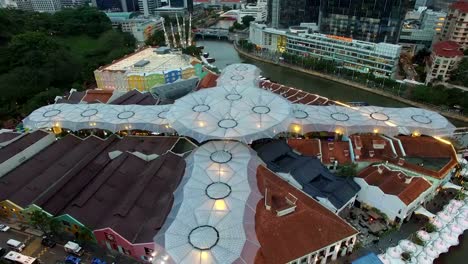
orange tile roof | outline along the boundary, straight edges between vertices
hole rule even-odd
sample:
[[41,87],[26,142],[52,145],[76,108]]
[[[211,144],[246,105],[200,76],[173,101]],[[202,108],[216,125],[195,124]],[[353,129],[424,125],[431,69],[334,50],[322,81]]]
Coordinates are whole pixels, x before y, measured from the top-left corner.
[[286,263],[318,250],[343,239],[350,237],[358,233],[355,229],[342,219],[327,209],[311,198],[284,181],[264,166],[259,166],[257,170],[257,183],[260,191],[264,194],[266,186],[272,195],[272,201],[281,201],[289,193],[298,198],[295,212],[288,215],[277,217],[274,208],[269,212],[265,207],[263,198],[257,204],[255,219],[256,223],[255,227],[257,236],[261,246],[256,258],[255,263],[262,264],[266,264]]
[[102,103],[107,103],[107,101],[111,98],[113,94],[113,90],[88,90],[87,89],[86,94],[81,100],[89,103],[90,102],[94,102],[98,101]]
[[[356,161],[379,161],[391,159],[396,157],[396,154],[393,152],[389,142],[383,139],[381,136],[372,134],[370,135],[360,134],[362,135],[354,135],[350,136],[353,145],[354,151],[356,155]],[[376,147],[382,145],[384,145],[383,149],[377,148]],[[363,146],[359,151],[358,146]],[[358,154],[359,158],[357,156]]]
[[346,164],[351,163],[351,160],[349,148],[349,143],[344,141],[336,141],[332,142],[326,141],[322,141],[318,139],[288,139],[287,143],[294,149],[300,152],[305,155],[317,157],[320,153],[322,163],[327,164],[331,164],[336,160],[340,164]]
[[[440,158],[450,158],[449,162],[442,168],[438,172],[419,165],[406,162],[404,162],[402,166],[411,170],[418,172],[441,179],[446,176],[449,171],[456,167],[458,164],[456,153],[452,145],[446,144],[434,138],[425,136],[418,137],[404,136],[398,136],[397,138],[400,140],[406,153],[408,157]],[[399,162],[394,159],[389,161],[393,163]]]
[[209,72],[208,73],[203,79],[202,79],[198,85],[198,90],[203,89],[215,87],[217,84],[217,82],[216,82],[219,76],[213,73]]
[[[398,196],[402,202],[408,205],[418,198],[422,193],[431,187],[430,183],[422,177],[409,177],[404,173],[400,171],[391,170],[381,164],[377,166],[370,166],[363,170],[358,175],[358,177],[362,178],[370,185],[377,186],[386,194]],[[412,179],[409,182],[405,182],[410,179]]]

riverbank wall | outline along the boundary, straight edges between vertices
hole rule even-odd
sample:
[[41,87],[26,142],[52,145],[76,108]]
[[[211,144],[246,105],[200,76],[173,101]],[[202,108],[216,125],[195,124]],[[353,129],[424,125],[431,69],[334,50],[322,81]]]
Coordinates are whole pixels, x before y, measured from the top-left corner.
[[338,78],[333,76],[310,70],[307,70],[296,66],[290,65],[284,65],[280,63],[273,62],[273,61],[250,54],[238,48],[237,45],[234,45],[235,50],[242,56],[246,57],[250,59],[259,61],[275,65],[282,67],[286,67],[295,71],[300,72],[318,77],[339,83],[345,85],[347,85],[376,94],[410,105],[415,107],[422,108],[437,112],[442,115],[449,118],[468,123],[468,117],[464,116],[451,112],[441,110],[427,105],[422,103],[417,102],[391,94],[387,92],[370,88],[355,82]]

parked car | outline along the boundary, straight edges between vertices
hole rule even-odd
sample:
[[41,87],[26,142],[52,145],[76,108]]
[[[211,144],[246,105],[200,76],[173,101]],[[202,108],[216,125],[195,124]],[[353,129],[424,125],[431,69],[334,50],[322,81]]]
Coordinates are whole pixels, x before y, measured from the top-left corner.
[[52,248],[56,245],[56,242],[51,238],[47,236],[43,236],[41,243],[43,245],[47,247]]
[[8,247],[13,250],[17,252],[21,252],[26,246],[25,244],[19,241],[13,239],[9,239],[7,242]]
[[0,231],[2,232],[6,232],[11,228],[9,226],[2,224],[0,224]]
[[0,247],[0,258],[4,256],[7,252],[8,251],[4,248]]
[[94,257],[92,260],[91,264],[107,264],[106,262],[98,258]]
[[66,257],[65,262],[65,263],[70,264],[79,264],[81,263],[81,259],[77,257],[70,255]]

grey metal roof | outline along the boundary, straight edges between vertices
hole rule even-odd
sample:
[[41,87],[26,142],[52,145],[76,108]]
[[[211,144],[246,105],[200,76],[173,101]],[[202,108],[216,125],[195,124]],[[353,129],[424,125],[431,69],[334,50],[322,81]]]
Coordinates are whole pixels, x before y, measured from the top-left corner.
[[361,188],[350,178],[339,177],[333,174],[315,157],[303,156],[294,152],[284,140],[274,140],[259,147],[256,150],[260,158],[266,163],[268,168],[276,172],[288,173],[292,175],[295,180],[302,185],[303,191],[316,199],[320,197],[328,199],[336,208],[340,208],[346,204],[350,199],[356,195]]

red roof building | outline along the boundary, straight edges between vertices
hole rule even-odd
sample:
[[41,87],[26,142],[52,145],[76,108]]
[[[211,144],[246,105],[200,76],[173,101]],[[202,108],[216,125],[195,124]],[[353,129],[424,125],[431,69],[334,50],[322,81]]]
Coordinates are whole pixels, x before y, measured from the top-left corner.
[[431,82],[436,79],[436,80],[444,82],[448,81],[450,79],[450,75],[458,66],[464,55],[462,53],[460,44],[454,41],[441,41],[433,45],[432,50],[431,56],[426,66],[427,77],[426,78],[426,84]]
[[[265,167],[260,165],[257,170],[257,181],[260,192],[265,196],[257,204],[255,219],[255,230],[261,247],[257,255],[255,263],[288,263],[296,260],[300,263],[314,263],[315,259],[319,260],[325,258],[330,261],[351,251],[356,241],[358,231],[341,218],[330,211],[308,196],[286,182]],[[293,212],[278,217],[279,212],[294,207]]]
[[325,164],[332,164],[336,161],[339,165],[352,163],[350,152],[350,146],[349,142],[341,141],[337,141],[331,142],[318,139],[288,139],[287,143],[295,150],[306,156],[313,156],[318,158]]
[[393,221],[399,222],[412,214],[419,204],[423,202],[426,196],[430,194],[431,183],[423,177],[410,177],[402,171],[391,169],[383,164],[368,167],[360,172],[354,181],[362,187],[358,194],[358,201],[362,204],[366,204],[378,209],[384,213]]

